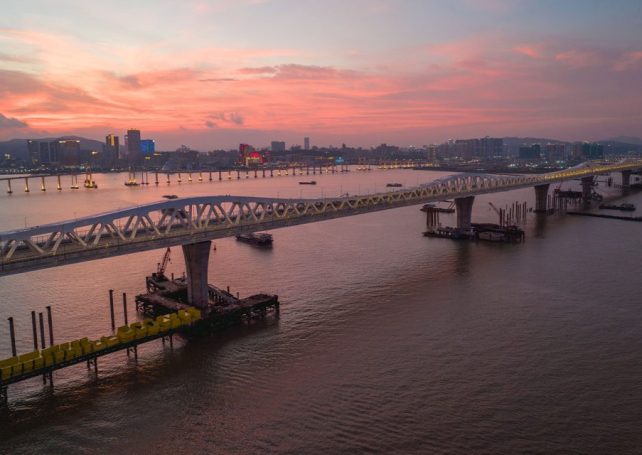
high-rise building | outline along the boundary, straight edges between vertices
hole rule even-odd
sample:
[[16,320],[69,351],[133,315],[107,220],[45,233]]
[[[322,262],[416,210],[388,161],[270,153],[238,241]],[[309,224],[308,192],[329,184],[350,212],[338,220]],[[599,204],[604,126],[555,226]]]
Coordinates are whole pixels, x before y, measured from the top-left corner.
[[67,165],[74,166],[80,164],[80,140],[59,140],[58,143],[62,164]]
[[284,152],[286,149],[286,143],[283,141],[272,141],[270,150],[273,152]]
[[119,137],[112,134],[106,135],[104,153],[106,162],[114,162],[123,157],[120,156],[120,152]]
[[310,138],[308,137],[304,137],[304,150],[310,150]]
[[126,146],[127,150],[127,157],[128,161],[132,162],[136,162],[140,161],[141,155],[141,134],[140,130],[136,130],[130,129],[125,137]]

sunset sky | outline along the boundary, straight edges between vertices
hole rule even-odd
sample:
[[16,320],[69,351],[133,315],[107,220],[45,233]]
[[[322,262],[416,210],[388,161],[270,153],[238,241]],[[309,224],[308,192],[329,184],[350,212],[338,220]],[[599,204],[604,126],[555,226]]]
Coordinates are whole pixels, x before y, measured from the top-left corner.
[[384,142],[402,145],[421,145],[457,137],[528,135],[572,140],[601,139],[619,135],[642,136],[642,1],[505,0],[224,0],[180,1],[158,0],[2,0],[0,12],[0,139],[75,134],[102,140],[108,132],[123,136],[126,128],[141,128],[144,138],[156,138],[158,149],[174,149],[182,143],[201,150],[234,147],[245,141],[261,147],[273,140],[284,140],[290,145],[303,143],[303,136],[310,136],[314,145],[374,145]]

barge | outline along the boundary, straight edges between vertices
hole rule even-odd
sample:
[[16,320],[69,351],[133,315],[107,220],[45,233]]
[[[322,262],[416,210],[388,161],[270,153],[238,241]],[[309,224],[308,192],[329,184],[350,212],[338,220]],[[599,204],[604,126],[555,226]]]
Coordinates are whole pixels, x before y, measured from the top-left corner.
[[631,211],[635,211],[636,208],[634,204],[628,203],[623,203],[619,205],[613,204],[603,204],[599,205],[599,209],[606,210],[610,210]]
[[242,234],[238,234],[235,238],[239,241],[260,247],[271,247],[273,243],[273,238],[271,234],[265,233],[246,233]]

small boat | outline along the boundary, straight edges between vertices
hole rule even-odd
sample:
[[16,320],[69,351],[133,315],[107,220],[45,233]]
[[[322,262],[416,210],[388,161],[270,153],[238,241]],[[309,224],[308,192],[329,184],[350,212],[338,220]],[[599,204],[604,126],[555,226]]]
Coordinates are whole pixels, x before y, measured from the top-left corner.
[[623,203],[619,205],[611,204],[602,204],[598,207],[601,209],[610,210],[631,211],[635,211],[636,208],[634,204],[628,203]]
[[403,184],[399,183],[388,183],[387,182],[386,187],[403,187]]
[[299,184],[302,185],[316,185],[317,182],[313,180],[311,181],[300,181]]
[[171,195],[164,195],[161,197],[168,199],[177,199],[178,197],[178,196],[173,194]]
[[246,234],[238,234],[236,237],[237,240],[257,246],[262,247],[268,247],[272,246],[273,238],[271,234],[265,233],[248,233]]

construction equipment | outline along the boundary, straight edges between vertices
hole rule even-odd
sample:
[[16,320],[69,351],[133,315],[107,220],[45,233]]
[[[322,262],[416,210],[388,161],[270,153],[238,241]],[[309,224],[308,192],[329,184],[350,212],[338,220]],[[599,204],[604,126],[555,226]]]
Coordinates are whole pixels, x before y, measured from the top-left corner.
[[499,220],[499,225],[502,226],[507,222],[505,215],[505,213],[502,209],[498,209],[492,202],[488,202],[488,203],[498,216]]
[[172,248],[168,247],[164,254],[162,261],[158,263],[157,274],[159,277],[164,277],[164,274],[167,266],[170,261],[171,263],[171,259],[170,257],[171,253],[171,249]]

